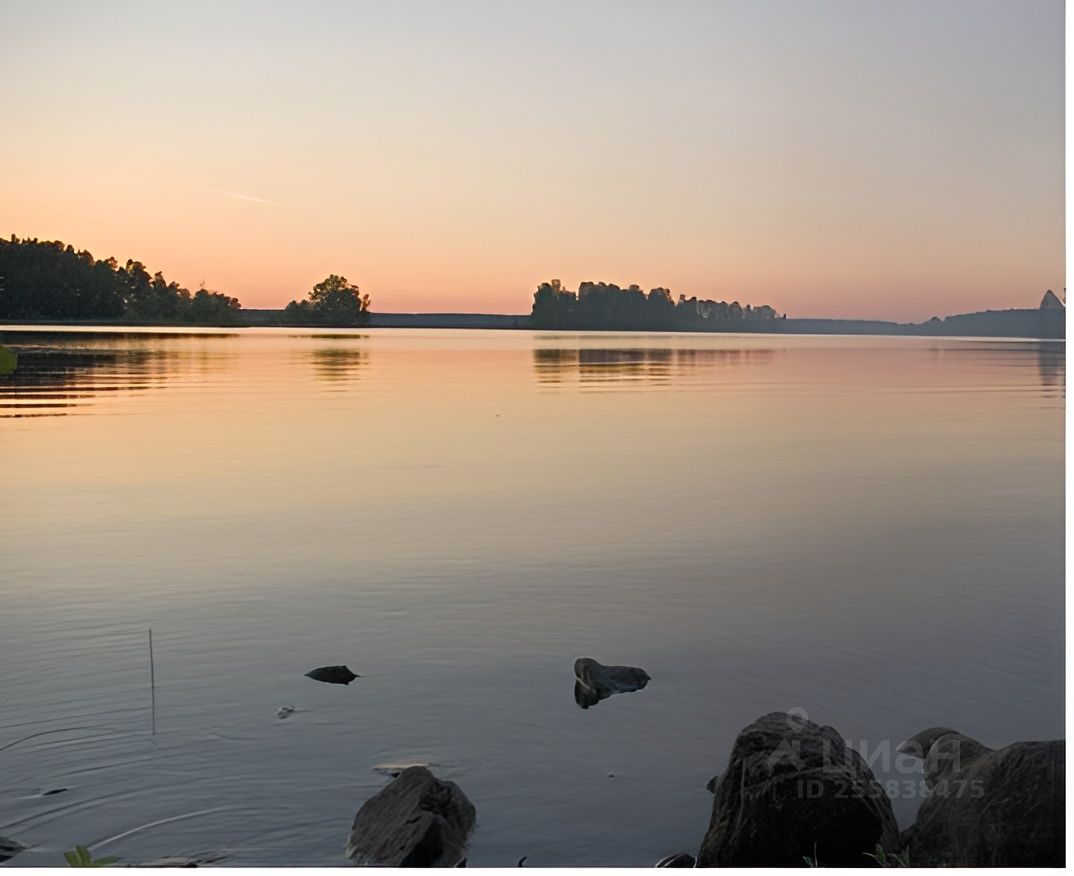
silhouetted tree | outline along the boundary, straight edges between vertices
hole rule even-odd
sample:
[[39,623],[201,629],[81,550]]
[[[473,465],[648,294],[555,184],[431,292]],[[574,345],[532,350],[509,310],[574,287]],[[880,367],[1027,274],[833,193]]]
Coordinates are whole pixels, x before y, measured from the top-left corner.
[[548,283],[542,283],[535,292],[532,316],[535,327],[551,329],[565,327],[572,323],[577,302],[577,294],[564,289],[560,280],[555,279]]
[[306,300],[292,300],[285,309],[287,319],[298,324],[341,327],[363,326],[369,323],[370,296],[362,293],[357,285],[349,283],[345,277],[333,274],[313,287]]

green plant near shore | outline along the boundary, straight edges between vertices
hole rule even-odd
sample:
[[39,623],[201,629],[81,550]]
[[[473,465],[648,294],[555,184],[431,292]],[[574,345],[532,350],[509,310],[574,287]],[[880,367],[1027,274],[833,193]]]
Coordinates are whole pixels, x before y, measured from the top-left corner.
[[[909,850],[899,853],[889,853],[878,843],[873,853],[865,853],[866,856],[872,858],[881,867],[910,867]],[[803,860],[807,867],[819,867],[823,866],[818,859],[815,845],[813,856],[803,855]]]
[[908,849],[901,853],[889,853],[878,843],[874,853],[866,853],[867,856],[873,858],[880,867],[910,867],[909,853]]
[[111,866],[119,862],[120,858],[116,856],[110,856],[94,859],[88,849],[85,846],[77,845],[74,851],[64,852],[64,857],[69,867],[106,867]]
[[12,350],[0,343],[0,375],[8,375],[14,373],[17,366],[17,354]]

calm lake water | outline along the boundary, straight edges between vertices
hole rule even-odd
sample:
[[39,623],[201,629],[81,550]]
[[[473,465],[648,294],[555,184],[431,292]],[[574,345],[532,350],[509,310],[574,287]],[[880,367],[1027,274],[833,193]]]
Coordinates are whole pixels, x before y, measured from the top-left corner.
[[[231,864],[338,864],[354,811],[388,780],[372,768],[385,762],[424,762],[460,784],[478,809],[470,865],[650,865],[667,853],[698,848],[710,814],[706,781],[723,770],[737,731],[764,712],[797,708],[872,751],[934,724],[951,725],[991,745],[1063,735],[1063,436],[1065,345],[1053,342],[821,337],[373,330],[364,332],[2,331],[0,339],[20,352],[20,371],[0,382],[0,833],[35,845],[10,864],[57,865],[76,842],[127,861],[224,849]],[[572,661],[581,656],[646,668],[651,684],[583,711],[574,703]],[[338,662],[363,675],[349,687],[320,684],[302,674]],[[153,627],[157,734],[152,736],[147,629]],[[893,802],[901,823],[911,821],[919,799],[900,791]],[[878,762],[881,780],[908,778]]]

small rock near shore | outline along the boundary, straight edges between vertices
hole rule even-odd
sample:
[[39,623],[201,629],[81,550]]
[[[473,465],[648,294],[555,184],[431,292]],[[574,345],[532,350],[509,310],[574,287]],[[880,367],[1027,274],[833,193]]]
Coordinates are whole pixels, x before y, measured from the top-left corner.
[[651,679],[647,672],[637,667],[623,666],[604,666],[592,658],[584,657],[576,660],[574,664],[575,683],[574,690],[575,701],[581,708],[586,709],[615,694],[640,690],[645,687]]
[[403,770],[392,782],[362,805],[355,817],[345,853],[352,863],[365,866],[420,867],[454,867],[464,860],[466,845],[476,823],[476,809],[455,783],[438,779],[426,767],[414,766]]
[[360,676],[354,673],[346,665],[334,665],[314,669],[306,673],[306,677],[322,682],[334,684],[348,685]]

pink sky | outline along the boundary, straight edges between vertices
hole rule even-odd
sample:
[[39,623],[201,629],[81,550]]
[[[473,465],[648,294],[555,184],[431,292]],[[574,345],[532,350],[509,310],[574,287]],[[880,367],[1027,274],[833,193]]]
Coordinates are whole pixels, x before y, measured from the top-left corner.
[[341,273],[370,293],[377,311],[526,312],[537,282],[600,280],[777,307],[793,316],[848,316],[908,320],[988,308],[1035,306],[1044,290],[1064,287],[1062,2],[1017,4],[988,0],[836,0],[650,4],[638,3],[444,4],[226,4],[7,4],[0,12],[0,28],[9,38],[0,62],[6,83],[4,143],[0,143],[0,234],[61,239],[102,257],[136,258],[182,284],[224,290],[250,307],[280,307],[329,273]]

